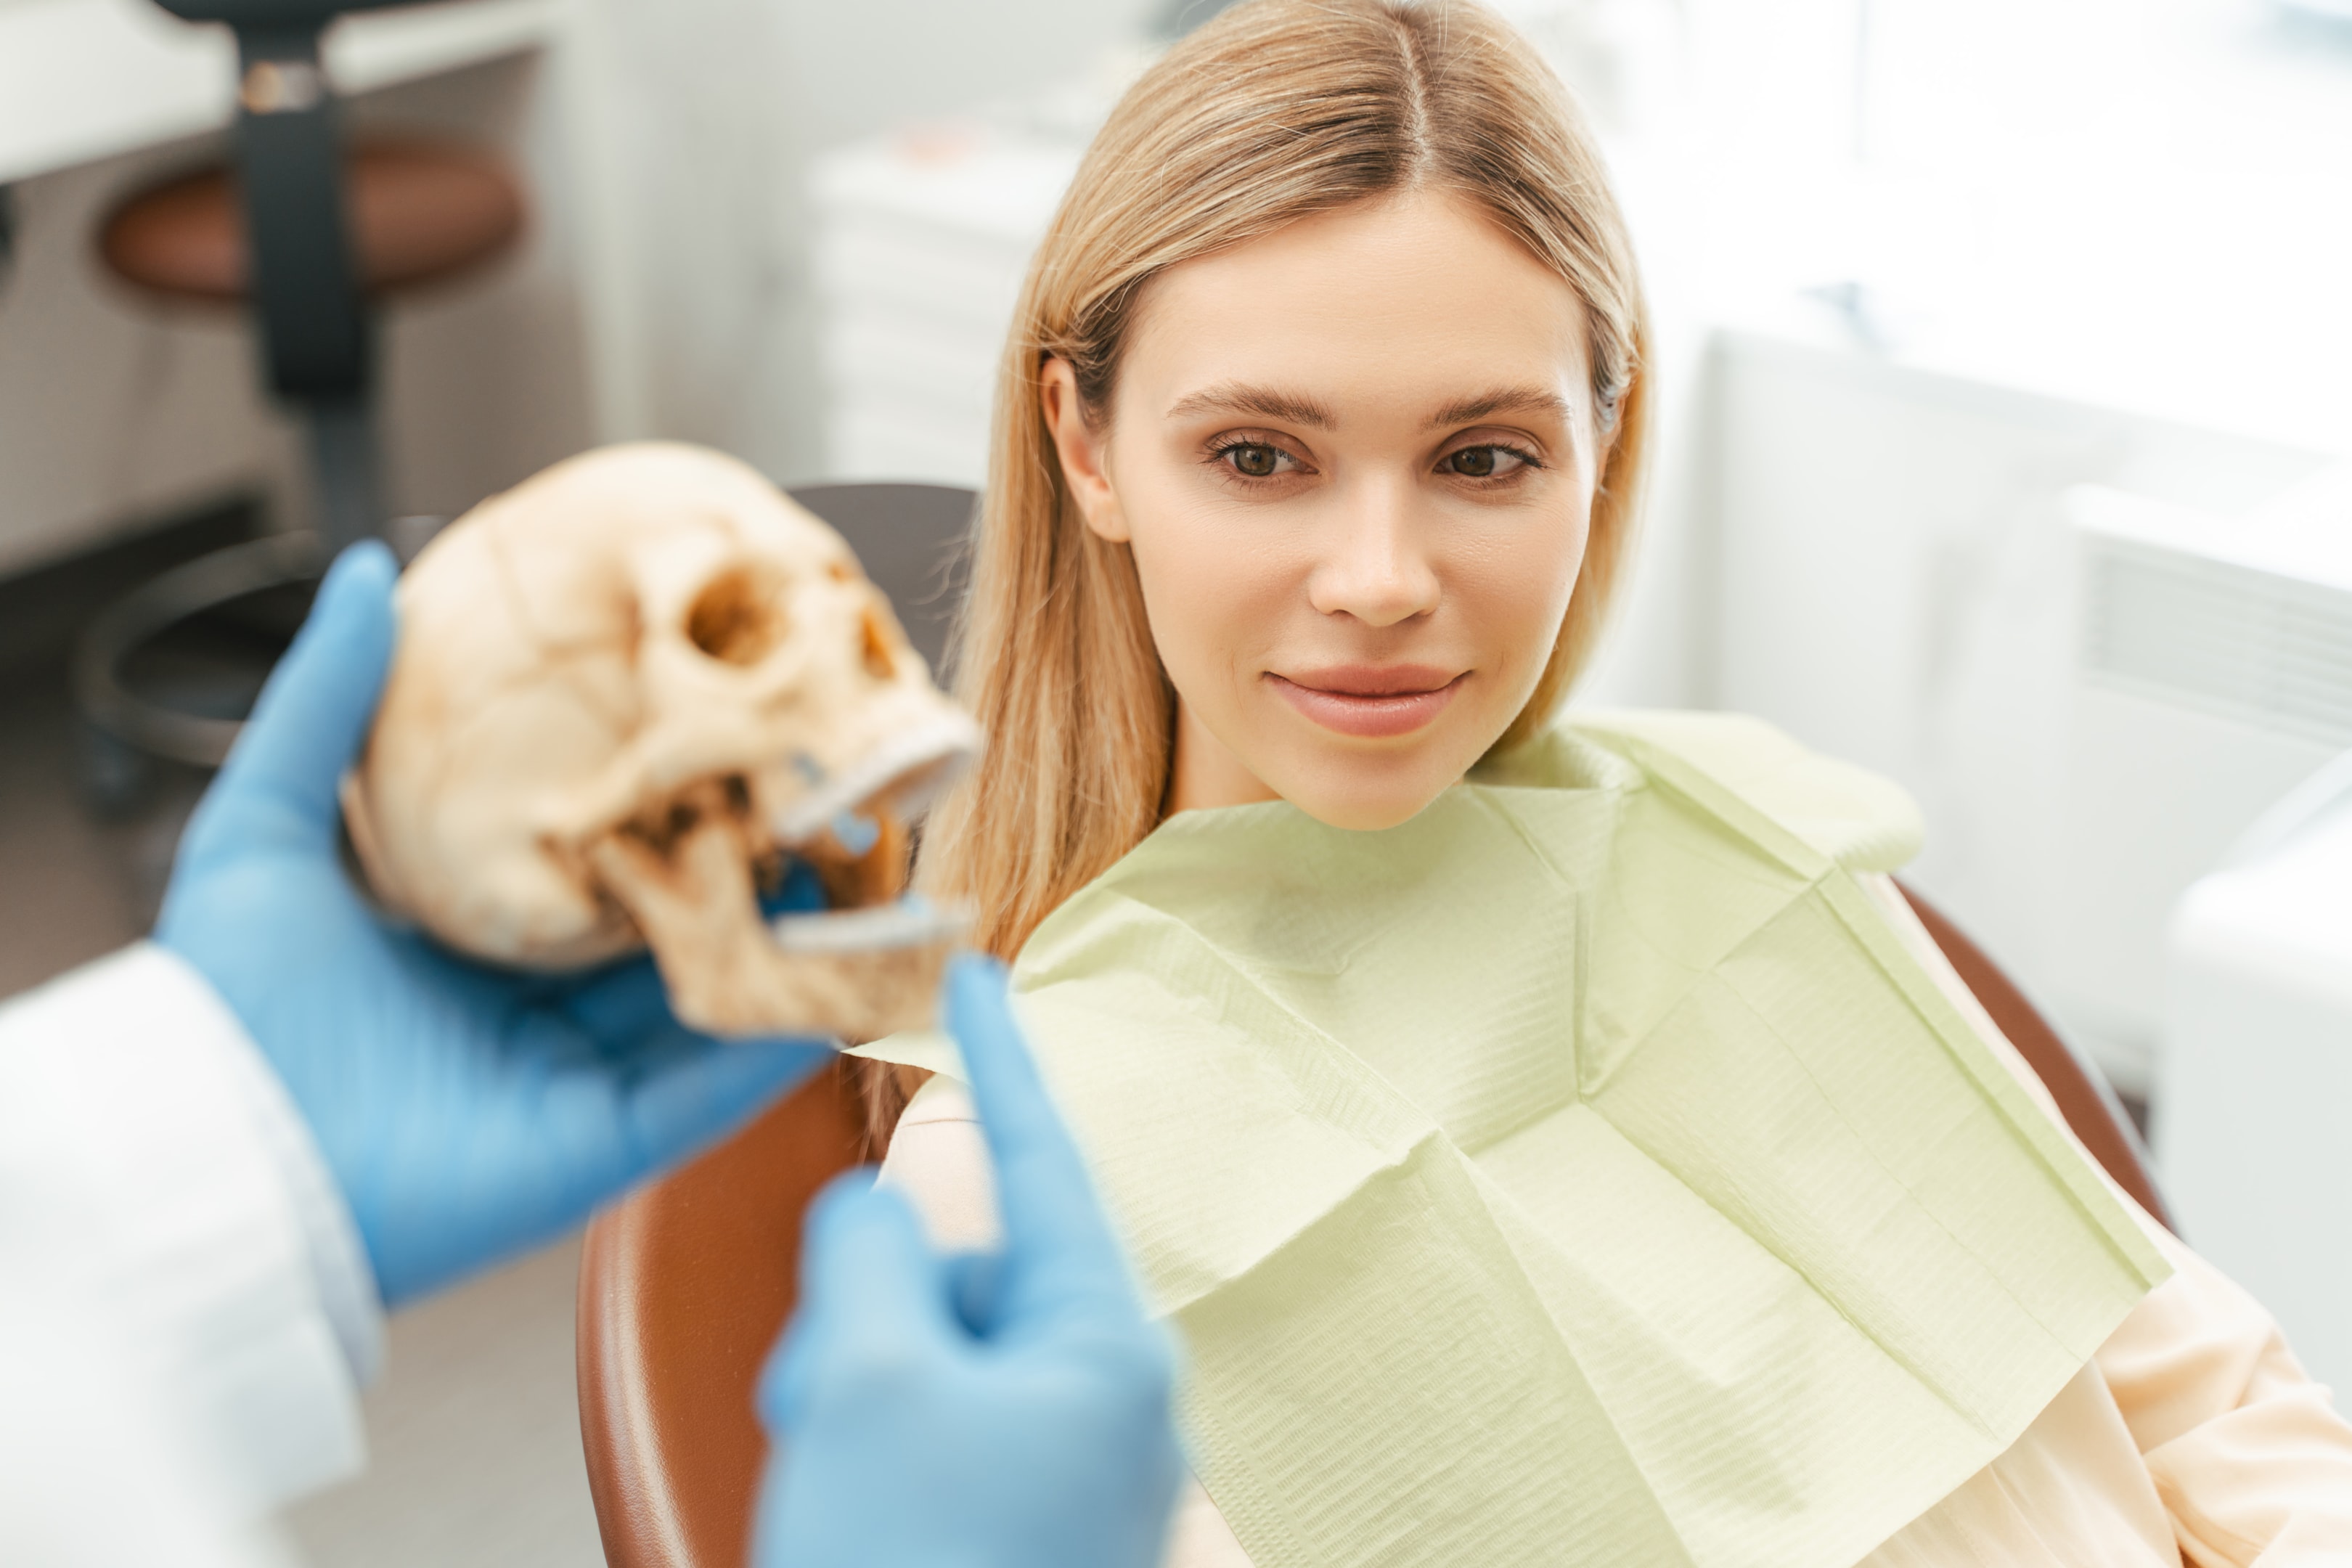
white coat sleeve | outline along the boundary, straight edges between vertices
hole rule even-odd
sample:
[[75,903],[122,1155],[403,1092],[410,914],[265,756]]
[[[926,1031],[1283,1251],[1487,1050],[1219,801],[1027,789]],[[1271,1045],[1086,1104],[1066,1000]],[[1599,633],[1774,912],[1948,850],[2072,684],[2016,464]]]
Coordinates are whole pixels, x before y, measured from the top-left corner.
[[[0,1381],[25,1394],[71,1383],[73,1355],[107,1361],[88,1381],[146,1432],[163,1434],[201,1474],[201,1494],[231,1520],[256,1521],[294,1498],[354,1473],[364,1458],[356,1393],[381,1357],[382,1317],[362,1248],[306,1126],[236,1018],[199,974],[164,950],[142,942],[0,1005],[0,1310],[10,1327],[0,1345]],[[0,1474],[43,1436],[0,1414]],[[72,1354],[47,1349],[42,1321],[63,1325]],[[127,1493],[139,1485],[117,1465],[112,1479]],[[68,1456],[47,1453],[37,1469],[55,1472]],[[153,1442],[125,1442],[110,1464]]]

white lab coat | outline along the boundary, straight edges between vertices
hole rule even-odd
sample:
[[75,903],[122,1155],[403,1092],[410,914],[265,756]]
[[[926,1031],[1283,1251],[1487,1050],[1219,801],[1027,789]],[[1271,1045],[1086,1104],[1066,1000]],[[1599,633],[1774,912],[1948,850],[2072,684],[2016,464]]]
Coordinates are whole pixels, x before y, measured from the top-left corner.
[[223,1002],[194,970],[163,949],[142,942],[0,1005],[0,1562],[42,1568],[127,1564],[242,1568],[287,1561],[268,1521],[285,1502],[357,1471],[363,1458],[357,1394],[382,1361],[383,1317],[362,1244],[310,1134],[278,1080]]

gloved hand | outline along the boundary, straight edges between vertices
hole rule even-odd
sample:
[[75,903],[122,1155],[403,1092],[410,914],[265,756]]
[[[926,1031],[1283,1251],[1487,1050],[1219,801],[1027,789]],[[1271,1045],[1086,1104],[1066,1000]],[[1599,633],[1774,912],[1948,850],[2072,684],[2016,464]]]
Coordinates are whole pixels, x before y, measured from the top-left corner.
[[814,1041],[715,1042],[674,1022],[651,963],[640,959],[570,981],[496,972],[459,960],[378,918],[350,883],[338,858],[338,784],[366,736],[394,647],[394,560],[379,543],[347,550],[324,582],[309,621],[265,689],[250,722],[188,826],[154,935],[210,981],[285,1082],[352,1209],[386,1304],[396,1304],[559,1234],[621,1190],[735,1128],[831,1054]]
[[759,1410],[776,1444],[765,1479],[753,1561],[763,1568],[836,1568],[950,1563],[972,1568],[1157,1568],[1182,1468],[1170,1415],[1173,1361],[1168,1338],[1147,1319],[1080,1158],[1049,1101],[1010,1010],[1003,968],[992,961],[965,956],[950,968],[943,1009],[962,1052],[996,1167],[1005,1247],[989,1259],[934,1255],[906,1202],[856,1174],[836,1180],[810,1212],[800,1310],[761,1382]]

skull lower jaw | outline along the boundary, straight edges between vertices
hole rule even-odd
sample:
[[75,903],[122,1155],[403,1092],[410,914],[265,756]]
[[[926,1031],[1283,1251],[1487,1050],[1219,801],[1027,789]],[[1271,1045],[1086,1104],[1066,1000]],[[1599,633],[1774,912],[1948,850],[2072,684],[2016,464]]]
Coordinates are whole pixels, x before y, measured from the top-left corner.
[[660,850],[625,831],[606,836],[588,846],[588,859],[604,888],[624,905],[643,932],[660,970],[674,1015],[685,1025],[712,1035],[737,1037],[794,1033],[863,1041],[931,1022],[938,984],[953,942],[947,936],[915,945],[834,952],[790,951],[777,942],[757,908],[751,858],[736,822],[716,815],[688,829]]

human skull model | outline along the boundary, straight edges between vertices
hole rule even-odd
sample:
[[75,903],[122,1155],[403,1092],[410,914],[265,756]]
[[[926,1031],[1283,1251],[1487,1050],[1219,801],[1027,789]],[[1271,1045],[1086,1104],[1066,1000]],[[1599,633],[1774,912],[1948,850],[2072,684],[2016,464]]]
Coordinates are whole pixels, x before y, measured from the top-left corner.
[[[719,1035],[822,1032],[862,1040],[928,1021],[954,924],[893,900],[905,876],[905,823],[977,750],[977,726],[936,689],[886,602],[837,534],[740,462],[692,446],[648,443],[606,448],[567,460],[477,508],[436,536],[401,578],[399,648],[367,748],[343,790],[349,834],[376,896],[459,951],[511,966],[566,971],[650,946],[680,1021]],[[792,854],[816,865],[839,912],[766,922],[755,900]]]

